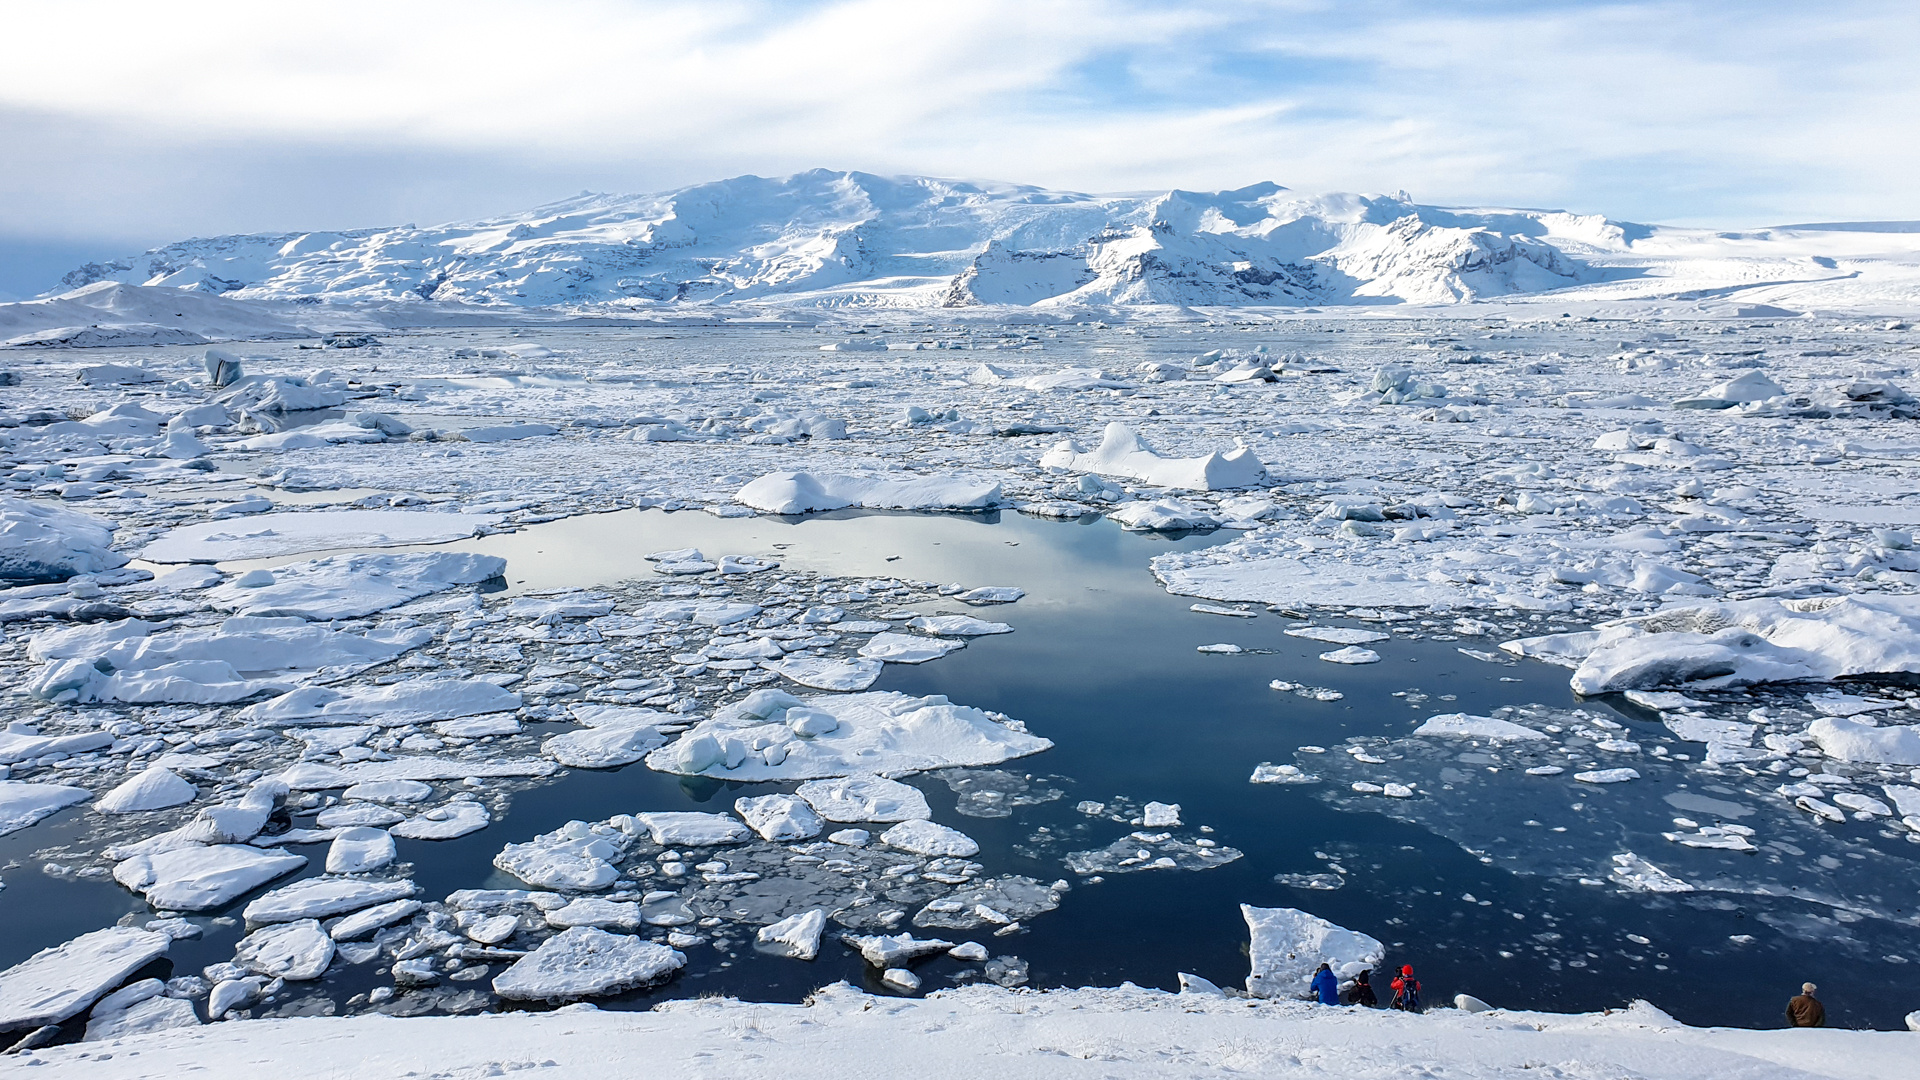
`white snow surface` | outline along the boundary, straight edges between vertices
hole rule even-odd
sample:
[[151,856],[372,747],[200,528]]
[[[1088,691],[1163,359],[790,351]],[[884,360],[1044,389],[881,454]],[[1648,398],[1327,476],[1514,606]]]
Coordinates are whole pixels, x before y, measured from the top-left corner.
[[[287,1080],[340,1074],[491,1076],[542,1064],[555,1077],[712,1076],[717,1069],[824,1080],[849,1073],[958,1080],[979,1075],[983,1047],[993,1047],[993,1071],[1012,1080],[1114,1077],[1165,1080],[1193,1076],[1195,1061],[1229,1063],[1239,1072],[1285,1080],[1324,1077],[1331,1060],[1347,1075],[1390,1076],[1436,1067],[1464,1080],[1530,1080],[1545,1062],[1580,1062],[1580,1068],[1666,1080],[1730,1074],[1760,1080],[1911,1076],[1911,1033],[1830,1029],[1757,1031],[1683,1026],[1644,1001],[1603,1014],[1442,1010],[1417,1016],[1382,1010],[1330,1010],[1304,1002],[1247,1000],[1128,987],[1019,993],[985,985],[940,991],[918,1001],[870,996],[842,983],[822,989],[805,1005],[763,1004],[722,998],[672,1001],[653,1011],[560,1011],[396,1020],[382,1016],[266,1020],[140,1035],[106,1055],[98,1043],[38,1050],[32,1057],[80,1080],[142,1080],[203,1069],[214,1075],[241,1075],[266,1063]],[[534,993],[571,984],[569,979],[529,976],[519,985]]]

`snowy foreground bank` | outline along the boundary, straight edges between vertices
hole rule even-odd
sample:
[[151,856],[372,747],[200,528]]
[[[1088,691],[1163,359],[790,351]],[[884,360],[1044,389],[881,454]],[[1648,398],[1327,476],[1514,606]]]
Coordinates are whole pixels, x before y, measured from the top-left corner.
[[819,991],[808,1005],[766,1005],[723,999],[678,1000],[646,1014],[573,1006],[553,1013],[395,1019],[377,1016],[296,1019],[222,1025],[43,1050],[4,1060],[0,1075],[51,1075],[93,1078],[175,1077],[192,1073],[239,1075],[268,1067],[277,1078],[354,1076],[468,1078],[528,1071],[537,1076],[879,1076],[1039,1078],[1112,1077],[1441,1075],[1457,1078],[1523,1077],[1770,1078],[1919,1076],[1912,1033],[1811,1030],[1759,1031],[1687,1027],[1644,1003],[1606,1014],[1442,1011],[1418,1016],[1132,988],[1032,992],[970,986],[917,1000],[874,997],[839,983]]

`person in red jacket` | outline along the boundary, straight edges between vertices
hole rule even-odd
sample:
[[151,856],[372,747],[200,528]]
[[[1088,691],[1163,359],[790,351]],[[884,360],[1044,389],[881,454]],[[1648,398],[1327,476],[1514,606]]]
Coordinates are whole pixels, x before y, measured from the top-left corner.
[[1398,976],[1391,981],[1391,1008],[1398,1010],[1417,1013],[1423,1011],[1423,1005],[1421,999],[1421,985],[1414,975],[1412,965],[1403,965]]

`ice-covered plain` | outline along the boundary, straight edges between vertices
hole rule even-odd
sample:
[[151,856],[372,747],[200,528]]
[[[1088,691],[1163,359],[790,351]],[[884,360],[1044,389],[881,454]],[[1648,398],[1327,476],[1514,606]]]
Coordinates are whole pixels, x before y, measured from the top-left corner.
[[[103,1040],[203,1021],[370,1013],[461,1014],[549,1000],[632,1006],[759,984],[784,1001],[843,979],[895,997],[966,985],[1243,984],[1249,925],[1256,997],[1298,997],[1302,961],[1418,963],[1433,987],[1508,1004],[1595,1008],[1647,995],[1684,1018],[1761,1022],[1777,1008],[1771,984],[1707,1003],[1679,988],[1689,967],[1892,986],[1920,951],[1910,896],[1920,832],[1916,546],[1915,344],[1882,266],[1745,312],[1727,298],[1650,299],[1648,280],[1706,270],[1623,260],[1708,240],[1547,215],[1458,216],[1364,200],[1294,205],[1283,192],[1016,206],[989,190],[965,213],[1019,235],[887,300],[881,255],[775,289],[768,267],[686,293],[727,304],[665,306],[645,273],[618,296],[538,293],[566,229],[670,240],[674,199],[530,217],[519,248],[466,252],[430,299],[318,275],[351,250],[400,283],[428,241],[385,233],[167,248],[176,270],[103,269],[87,296],[170,289],[290,323],[227,324],[244,343],[35,340],[5,349],[0,619],[9,723],[0,736],[0,911],[11,931],[0,988],[37,1001],[51,969],[70,990],[9,1023]],[[1123,296],[1120,258],[1179,246],[1283,276]],[[1437,286],[1406,260],[1442,241],[1492,252],[1490,267]],[[1359,297],[1497,296],[1501,305],[1298,311]],[[1832,1007],[1887,1027],[1920,1002],[1838,989]],[[495,302],[492,326],[432,327],[448,297]],[[1273,229],[1223,229],[1199,205],[1260,207]],[[1132,991],[1088,991],[1084,1001],[1115,1009],[1182,1008]],[[510,258],[530,276],[519,299],[487,292]],[[1207,999],[1283,1025],[1292,1006]],[[1247,259],[1291,237],[1299,268]],[[1063,290],[1040,297],[1019,274],[1044,265]],[[983,987],[934,999],[962,1012],[992,999]],[[1646,1039],[1707,1039],[1652,1016]],[[1082,248],[1066,219],[1116,233]]]

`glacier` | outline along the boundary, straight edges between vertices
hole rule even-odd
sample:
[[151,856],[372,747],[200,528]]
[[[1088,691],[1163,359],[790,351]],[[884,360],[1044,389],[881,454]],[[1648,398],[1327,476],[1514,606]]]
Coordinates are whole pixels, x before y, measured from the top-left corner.
[[[1020,185],[815,169],[780,178],[741,176],[653,194],[582,194],[522,212],[444,225],[235,235],[190,239],[73,270],[46,298],[0,308],[0,329],[33,329],[20,342],[83,344],[157,342],[160,323],[207,337],[277,336],[331,314],[308,305],[353,305],[392,325],[433,324],[460,310],[556,308],[605,314],[766,307],[827,313],[1015,307],[1064,311],[1083,309],[1447,305],[1553,295],[1572,299],[1679,301],[1737,313],[1781,304],[1840,306],[1913,299],[1918,236],[1902,230],[1799,226],[1737,234],[1649,226],[1560,210],[1431,207],[1404,195],[1304,194],[1267,181],[1227,191],[1091,194]],[[204,294],[198,300],[266,301],[249,321],[219,308],[215,327],[189,327],[147,311],[163,301],[137,299],[145,287]]]

